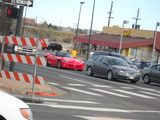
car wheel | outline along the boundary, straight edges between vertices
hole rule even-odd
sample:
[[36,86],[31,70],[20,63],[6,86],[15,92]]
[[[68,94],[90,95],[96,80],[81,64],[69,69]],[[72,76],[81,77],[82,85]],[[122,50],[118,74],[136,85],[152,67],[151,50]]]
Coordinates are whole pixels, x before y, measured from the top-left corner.
[[92,70],[92,67],[88,67],[87,72],[87,73],[89,76],[93,76],[94,74]]
[[50,64],[48,62],[48,58],[46,57],[45,56],[46,60],[46,66],[50,66]]
[[44,46],[43,48],[42,46],[42,50],[45,50]]
[[143,78],[144,83],[146,84],[150,84],[150,76],[146,74]]
[[58,60],[57,65],[58,68],[61,68],[61,62],[62,61]]
[[0,120],[7,120],[2,116],[0,115]]
[[114,80],[113,77],[113,73],[110,69],[107,74],[107,79],[110,80]]
[[130,80],[130,82],[136,84],[138,82],[135,80]]

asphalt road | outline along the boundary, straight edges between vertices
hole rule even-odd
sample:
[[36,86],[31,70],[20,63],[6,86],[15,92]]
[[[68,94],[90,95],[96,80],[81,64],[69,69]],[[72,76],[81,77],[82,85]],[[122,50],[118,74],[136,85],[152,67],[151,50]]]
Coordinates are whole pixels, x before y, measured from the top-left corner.
[[[59,69],[55,67],[45,67],[37,66],[37,75],[43,76],[47,77],[47,83],[52,85],[57,86],[70,91],[70,93],[66,95],[62,96],[54,97],[43,97],[45,102],[41,104],[33,103],[28,103],[32,110],[34,115],[34,120],[159,120],[160,116],[160,89],[160,85],[156,84],[147,85],[141,80],[135,84],[133,84],[128,81],[110,81],[103,77],[98,76],[92,77],[88,76],[85,70],[81,72],[80,71],[65,69]],[[35,68],[31,65],[20,64],[18,63],[15,67],[15,72],[22,72],[30,74],[33,74]],[[40,51],[39,56],[42,56],[46,51]],[[35,96],[37,97],[41,97],[43,96]],[[5,65],[8,66],[8,64]]]

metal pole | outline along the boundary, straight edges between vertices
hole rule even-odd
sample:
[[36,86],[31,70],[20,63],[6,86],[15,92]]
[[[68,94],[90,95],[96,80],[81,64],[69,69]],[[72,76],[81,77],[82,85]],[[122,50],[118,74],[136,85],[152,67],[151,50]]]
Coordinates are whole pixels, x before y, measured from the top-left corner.
[[80,2],[80,7],[78,20],[76,32],[75,42],[74,47],[74,51],[76,48],[76,43],[78,34],[79,24],[81,12],[82,3],[83,4],[86,2]]
[[92,14],[91,22],[90,31],[88,43],[87,53],[86,60],[88,60],[89,56],[89,51],[91,38],[92,28],[93,22],[94,12],[95,4],[95,0],[94,0]]
[[156,25],[154,37],[154,41],[152,51],[151,64],[152,66],[153,64],[153,60],[155,57],[155,52],[156,52],[155,48],[157,35],[157,29],[160,24],[158,21],[156,24]]
[[0,72],[2,69],[2,60],[4,49],[4,39],[5,37],[3,35],[2,40],[2,44],[0,57]]
[[36,49],[35,58],[34,69],[34,73],[32,87],[32,100],[34,98],[35,84],[37,71],[37,58],[38,52],[39,40],[37,38],[36,43]]
[[[20,6],[20,10],[19,17],[17,21],[16,32],[15,31],[15,36],[19,36],[20,34],[21,23],[23,14],[24,6]],[[14,62],[10,62],[10,69],[8,70],[13,71],[14,71],[15,65],[15,63]],[[13,45],[13,52],[14,54],[14,49],[15,45]]]
[[124,22],[123,20],[122,28],[120,41],[119,48],[119,53],[121,53],[122,45],[123,34],[124,28]]

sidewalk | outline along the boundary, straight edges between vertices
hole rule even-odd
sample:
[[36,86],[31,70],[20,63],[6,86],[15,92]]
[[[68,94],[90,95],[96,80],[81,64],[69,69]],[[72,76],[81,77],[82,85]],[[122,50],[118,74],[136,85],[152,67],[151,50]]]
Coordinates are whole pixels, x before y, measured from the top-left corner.
[[[1,78],[0,79],[0,90],[13,94],[24,94],[31,93],[32,91],[32,84],[24,82],[12,80]],[[51,94],[55,93],[58,97],[59,96],[63,95],[68,94],[68,91],[57,87],[52,85],[45,84],[44,86],[40,85],[35,85],[35,93],[44,93]]]

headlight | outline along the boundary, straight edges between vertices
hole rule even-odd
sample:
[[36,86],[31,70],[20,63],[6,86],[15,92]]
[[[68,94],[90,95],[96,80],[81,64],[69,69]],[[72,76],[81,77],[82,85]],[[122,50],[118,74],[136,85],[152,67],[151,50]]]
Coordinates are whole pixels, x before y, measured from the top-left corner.
[[31,50],[34,52],[37,50],[35,49]]
[[68,62],[66,63],[70,62],[66,60],[62,60],[62,62]]
[[17,48],[21,50],[22,48],[23,47],[19,47]]
[[20,109],[20,114],[21,112],[22,116],[28,120],[33,120],[33,118],[31,110],[28,108],[24,108]]
[[117,69],[114,70],[117,72],[125,73],[125,71]]

